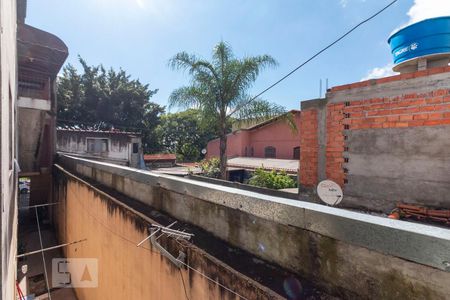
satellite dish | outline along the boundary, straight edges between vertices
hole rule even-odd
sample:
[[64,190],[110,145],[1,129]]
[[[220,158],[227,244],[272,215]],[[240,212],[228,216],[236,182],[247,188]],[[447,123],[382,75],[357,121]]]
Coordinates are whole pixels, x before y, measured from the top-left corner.
[[201,152],[204,156],[207,152],[207,150],[206,149],[202,149]]
[[334,206],[338,204],[342,201],[343,197],[343,193],[341,188],[338,184],[333,181],[329,180],[323,180],[318,184],[317,188],[317,192],[320,199],[327,204],[331,206]]

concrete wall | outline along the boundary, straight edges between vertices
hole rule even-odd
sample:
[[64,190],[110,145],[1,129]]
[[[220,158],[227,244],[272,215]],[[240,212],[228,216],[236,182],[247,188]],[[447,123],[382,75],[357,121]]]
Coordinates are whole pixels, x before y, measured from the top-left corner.
[[[148,241],[140,247],[135,246],[150,234],[147,227],[158,222],[152,220],[85,182],[65,172],[58,171],[55,190],[57,195],[55,199],[60,203],[55,212],[58,235],[61,243],[83,239],[87,241],[65,248],[65,255],[69,258],[98,258],[98,288],[85,288],[75,289],[78,299],[175,299],[238,299],[237,295],[219,286],[218,282],[247,299],[282,299],[278,295],[248,278],[231,269],[196,247],[182,240],[176,241],[172,238],[161,238],[157,241],[176,257],[180,251],[186,254],[186,262],[192,269],[176,266]],[[212,278],[210,281],[200,273]]]
[[17,249],[17,181],[18,171],[16,163],[14,161],[17,157],[16,121],[17,77],[16,20],[16,1],[12,0],[2,0],[0,3],[0,25],[1,29],[0,40],[0,92],[1,100],[0,121],[1,169],[0,174],[1,190],[1,299],[14,300],[15,291],[16,265],[15,257]]
[[19,161],[22,172],[40,172],[39,154],[45,146],[42,143],[44,136],[44,131],[45,125],[48,121],[47,112],[42,110],[25,108],[19,108],[18,116],[19,140]]
[[143,171],[139,171],[103,163],[91,162],[77,158],[61,157],[61,164],[67,168],[103,184],[185,222],[198,226],[227,242],[267,261],[274,263],[311,280],[331,293],[347,299],[363,298],[380,299],[447,299],[450,294],[450,270],[446,264],[450,259],[450,230],[357,213],[301,201],[289,200],[217,185]]
[[[121,133],[86,131],[82,131],[59,129],[57,131],[57,141],[56,145],[57,151],[62,152],[76,154],[86,157],[97,158],[103,161],[111,162],[123,165],[138,167],[139,163],[140,155],[142,153],[141,138],[130,134]],[[108,151],[100,153],[89,153],[87,150],[87,141],[90,137],[96,139],[101,138],[108,139]],[[132,154],[132,143],[139,143],[139,150],[137,154]]]
[[450,207],[450,126],[432,126],[426,127],[354,130],[349,132],[347,142],[349,160],[345,166],[350,171],[347,175],[348,182],[345,186],[346,201],[353,201],[353,205],[357,206],[362,201],[358,197],[371,202],[371,206],[382,210],[386,207],[391,207],[395,202],[418,203],[436,207]]
[[302,186],[314,188],[319,180],[330,179],[342,186],[344,191],[344,200],[340,205],[390,212],[398,202],[403,202],[441,208],[450,208],[450,179],[448,166],[450,154],[449,142],[450,116],[450,67],[432,69],[332,88],[327,94],[326,99],[302,102],[303,120],[306,121],[306,112],[318,115],[314,119],[310,118],[310,132],[317,139],[303,140],[301,148],[309,147],[310,151],[301,159],[300,182]]
[[[285,120],[276,120],[267,124],[257,128],[240,130],[229,134],[227,138],[227,157],[245,156],[262,157],[265,155],[264,151],[265,147],[272,146],[276,148],[276,158],[281,159],[293,159],[293,149],[300,146],[300,131],[294,133]],[[216,139],[209,142],[207,146],[207,157],[219,157],[219,140]],[[298,128],[300,128],[300,113],[294,113],[294,121]],[[251,155],[251,150],[253,147],[253,155]],[[245,150],[247,147],[247,153]]]

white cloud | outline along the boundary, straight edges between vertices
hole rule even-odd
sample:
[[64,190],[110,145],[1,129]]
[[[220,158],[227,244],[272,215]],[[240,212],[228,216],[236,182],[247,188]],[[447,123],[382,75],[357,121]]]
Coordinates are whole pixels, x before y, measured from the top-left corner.
[[[407,13],[409,20],[404,24],[391,32],[393,33],[404,27],[417,22],[421,21],[425,19],[443,16],[450,16],[450,0],[414,0],[413,4]],[[376,67],[368,71],[366,76],[360,80],[365,80],[390,76],[398,74],[392,71],[393,64],[390,63],[382,67]]]
[[443,16],[450,16],[450,0],[415,0],[411,8],[408,10],[407,15],[409,16],[409,20],[404,24],[395,29],[393,33],[404,27],[417,22],[421,21],[425,19]]
[[340,0],[339,4],[344,8],[347,7],[348,3],[348,0]]
[[446,16],[450,15],[450,1],[446,0],[415,0],[413,5],[410,9],[407,14],[410,18],[409,24],[413,23],[429,18],[442,16]]
[[390,63],[382,67],[376,67],[369,71],[366,76],[361,79],[361,81],[369,80],[370,79],[381,78],[391,76],[398,74],[392,70],[394,64]]
[[[350,1],[351,0],[339,0],[339,4],[342,8],[346,8],[348,5]],[[366,0],[359,0],[359,2],[366,2]]]
[[145,0],[136,0],[136,4],[141,8],[145,8]]

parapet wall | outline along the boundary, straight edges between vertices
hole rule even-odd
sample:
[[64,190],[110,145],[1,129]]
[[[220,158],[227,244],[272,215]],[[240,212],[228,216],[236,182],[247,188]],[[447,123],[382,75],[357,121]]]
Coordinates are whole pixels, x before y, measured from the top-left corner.
[[362,298],[385,299],[446,299],[450,293],[450,270],[448,266],[450,259],[450,231],[446,229],[383,218],[324,206],[306,202],[274,197],[243,190],[175,177],[77,158],[62,156],[60,160],[61,165],[75,173],[87,177],[182,221],[196,225],[227,242],[265,260],[276,264],[309,279],[329,292],[346,299]]
[[[438,68],[331,88],[324,99],[302,102],[302,116],[307,116],[322,115],[317,118],[310,117],[308,125],[312,129],[309,135],[315,132],[314,139],[307,140],[308,134],[302,133],[302,144],[306,149],[306,154],[302,148],[300,182],[303,187],[314,187],[321,179],[332,179],[344,188],[344,199],[342,205],[386,212],[390,212],[398,202],[402,202],[441,208],[450,208],[450,68]],[[325,151],[320,152],[321,141],[325,140]],[[326,162],[319,164],[321,160]]]
[[284,299],[276,293],[234,270],[200,249],[185,241],[172,239],[166,236],[158,237],[157,242],[176,259],[180,252],[184,254],[186,265],[178,266],[158,249],[150,240],[146,240],[141,246],[137,247],[138,243],[150,235],[149,226],[157,222],[87,182],[60,168],[55,168],[55,199],[58,203],[54,209],[54,221],[60,242],[65,243],[77,240],[85,240],[77,244],[63,249],[66,258],[86,258],[97,259],[98,272],[90,268],[91,276],[98,274],[98,278],[90,278],[99,284],[94,288],[74,288],[78,299],[162,299],[167,300],[190,299],[265,299]]

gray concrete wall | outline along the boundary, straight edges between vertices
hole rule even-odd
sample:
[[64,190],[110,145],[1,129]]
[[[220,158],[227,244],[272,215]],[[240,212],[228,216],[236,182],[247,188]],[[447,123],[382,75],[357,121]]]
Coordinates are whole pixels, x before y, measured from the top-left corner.
[[372,129],[349,131],[346,144],[349,148],[348,156],[350,161],[344,166],[348,169],[348,182],[345,186],[344,191],[346,202],[356,206],[362,206],[378,210],[388,210],[394,208],[397,202],[420,204],[425,203],[429,206],[443,207],[450,208],[450,126],[434,126],[432,127],[417,127],[390,129]]
[[443,73],[404,80],[400,80],[379,84],[378,85],[374,79],[372,85],[364,87],[353,88],[340,91],[333,91],[327,92],[326,97],[330,103],[336,103],[380,97],[392,97],[415,93],[423,93],[441,89],[448,89],[450,86],[450,73],[448,72]]
[[362,214],[306,202],[279,198],[223,186],[102,163],[64,156],[59,159],[64,167],[105,185],[183,221],[199,226],[231,244],[269,261],[309,278],[330,292],[348,299],[361,298],[384,299],[448,299],[450,294],[450,269],[447,264],[450,260],[450,230]]
[[1,168],[0,172],[1,190],[1,289],[0,299],[14,299],[16,272],[16,261],[15,257],[17,250],[17,184],[18,168],[14,161],[17,157],[16,121],[17,75],[16,21],[16,0],[2,0],[0,4],[0,25],[1,29],[0,40],[0,94],[1,98],[0,121],[0,144]]
[[40,150],[43,146],[42,143],[44,132],[44,126],[48,117],[46,111],[26,108],[18,108],[18,128],[20,128],[18,133],[19,141],[19,162],[22,172],[39,172],[39,156]]

